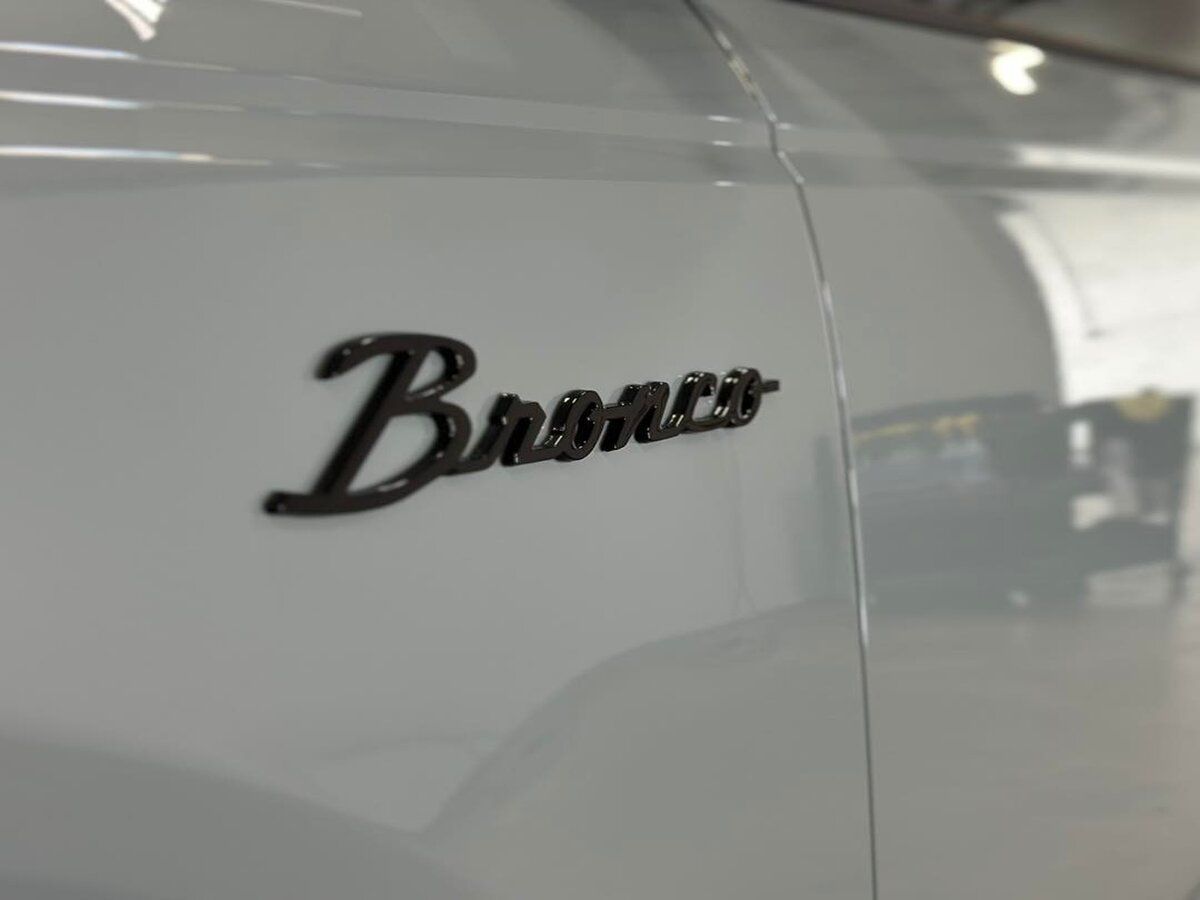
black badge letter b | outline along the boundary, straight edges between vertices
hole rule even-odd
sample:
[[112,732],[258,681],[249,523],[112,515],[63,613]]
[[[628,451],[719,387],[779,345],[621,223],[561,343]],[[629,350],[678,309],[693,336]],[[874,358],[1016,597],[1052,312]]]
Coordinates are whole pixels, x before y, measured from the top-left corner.
[[[265,500],[265,509],[273,514],[320,515],[355,512],[387,505],[406,497],[449,470],[458,460],[469,437],[470,423],[463,409],[439,398],[472,376],[476,366],[474,354],[466,344],[446,337],[418,334],[373,334],[343,342],[329,351],[318,371],[318,378],[335,377],[378,355],[391,356],[386,369],[310,493],[275,492]],[[437,439],[421,457],[392,476],[369,486],[351,490],[351,484],[390,420],[403,415],[426,415],[437,425]],[[438,379],[413,391],[412,384],[422,364],[431,352],[440,355],[445,370]]]

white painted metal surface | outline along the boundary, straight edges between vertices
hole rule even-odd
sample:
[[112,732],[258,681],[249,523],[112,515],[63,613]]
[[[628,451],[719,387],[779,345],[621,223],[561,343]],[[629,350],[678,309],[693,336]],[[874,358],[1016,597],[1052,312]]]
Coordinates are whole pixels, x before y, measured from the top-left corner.
[[996,43],[781,3],[710,3],[774,107],[780,145],[803,175],[842,336],[859,476],[871,642],[869,661],[880,896],[891,898],[1190,897],[1200,879],[1200,624],[1190,570],[1198,554],[1191,402],[1200,384],[1200,275],[1193,246],[1200,221],[1200,93],[1193,84],[1069,59]]
[[[354,12],[286,4],[173,1],[135,31],[138,4],[11,3],[0,16],[0,216],[8,314],[4,334],[4,595],[0,644],[0,883],[6,896],[319,900],[368,897],[868,896],[869,868],[865,756],[847,519],[823,323],[793,187],[769,151],[765,125],[701,24],[679,3],[367,3]],[[372,383],[377,365],[328,382],[312,377],[317,357],[333,343],[371,330],[446,333],[473,346],[480,369],[454,396],[477,421],[500,390],[548,404],[567,387],[597,388],[611,401],[626,383],[750,365],[783,383],[751,425],[561,464],[500,469],[436,483],[396,506],[358,516],[306,521],[271,518],[259,506],[268,490],[306,488]],[[394,424],[364,477],[395,468],[427,435],[413,422]]]
[[[848,898],[1186,897],[1200,879],[1200,716],[1195,593],[1187,576],[1197,551],[1191,401],[1197,386],[1198,91],[1189,83],[1069,60],[1037,48],[935,33],[780,1],[344,0],[11,0],[0,12],[0,252],[6,295],[0,379],[0,895],[21,900],[328,900],[332,898]],[[381,369],[376,363],[327,382],[312,377],[320,353],[341,339],[380,330],[447,334],[472,346],[480,367],[454,397],[477,423],[501,390],[548,405],[569,388],[595,388],[612,402],[625,384],[753,365],[782,383],[752,424],[555,463],[442,479],[395,506],[341,518],[296,520],[263,513],[266,492],[309,486]],[[418,421],[390,425],[363,478],[383,477],[431,437]]]

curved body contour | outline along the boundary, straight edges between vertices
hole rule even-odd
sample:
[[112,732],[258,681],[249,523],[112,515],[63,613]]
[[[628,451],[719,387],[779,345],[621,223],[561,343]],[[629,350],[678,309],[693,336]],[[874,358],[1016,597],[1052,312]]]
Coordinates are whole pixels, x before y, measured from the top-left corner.
[[731,898],[1186,897],[1200,881],[1200,628],[1189,569],[1196,555],[1192,399],[1197,385],[1200,90],[1187,81],[1048,54],[1025,96],[1004,89],[991,42],[776,0],[336,0],[13,1],[0,14],[0,248],[8,309],[1,353],[3,589],[0,605],[0,894],[20,900],[330,900],[334,898]]

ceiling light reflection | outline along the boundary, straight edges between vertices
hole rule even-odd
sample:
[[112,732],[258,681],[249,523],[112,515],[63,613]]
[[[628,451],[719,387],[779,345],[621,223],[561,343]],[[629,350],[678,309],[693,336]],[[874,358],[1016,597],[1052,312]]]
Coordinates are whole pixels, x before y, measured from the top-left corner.
[[65,106],[125,110],[142,109],[146,104],[135,101],[84,95],[76,95],[19,91],[8,91],[0,90],[0,101],[40,105]]
[[1046,59],[1044,51],[1033,45],[1003,40],[993,40],[988,43],[988,48],[993,55],[988,66],[992,76],[1002,88],[1015,95],[1026,96],[1036,93],[1039,85],[1029,71],[1044,63]]
[[19,158],[85,160],[162,162],[235,166],[271,166],[271,160],[262,159],[218,157],[205,152],[187,152],[130,148],[115,148],[37,145],[0,145],[0,157]]
[[110,49],[71,45],[64,45],[29,42],[0,42],[0,52],[19,53],[42,55],[51,55],[74,58],[118,60],[139,60],[137,55],[123,51]]
[[138,37],[143,41],[149,41],[156,35],[158,23],[165,10],[168,0],[105,0],[106,4],[123,17],[128,23]]
[[257,0],[260,2],[312,11],[357,18],[363,18],[363,12],[359,9],[312,2],[305,0]]
[[1200,161],[1184,157],[1174,157],[1050,145],[1017,145],[1012,148],[1018,165],[1029,168],[1091,173],[1109,175],[1135,176],[1158,179],[1171,178],[1193,181],[1200,180]]

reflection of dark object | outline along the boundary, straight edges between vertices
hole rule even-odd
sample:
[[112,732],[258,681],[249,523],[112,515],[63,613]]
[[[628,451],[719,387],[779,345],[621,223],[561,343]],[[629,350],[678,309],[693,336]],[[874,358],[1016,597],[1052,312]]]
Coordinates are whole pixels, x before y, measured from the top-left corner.
[[1146,524],[1126,519],[1113,519],[1096,526],[1087,532],[1088,540],[1081,541],[1079,547],[1087,560],[1089,569],[1095,571],[1124,568],[1145,563],[1174,559],[1177,551],[1177,534],[1174,528],[1166,525]]
[[[864,551],[870,592],[886,605],[894,597],[958,603],[1023,595],[1039,601],[1082,597],[1089,573],[1148,563],[1176,560],[1185,468],[1189,457],[1192,400],[1148,393],[1060,410],[1041,410],[1032,396],[1020,395],[917,406],[853,421],[861,493]],[[1089,453],[1073,456],[1069,435],[1082,424],[1090,433]],[[1080,524],[1077,506],[1082,498],[1093,518]]]
[[1170,396],[1148,391],[1134,396],[1084,404],[1067,411],[1073,422],[1086,424],[1091,430],[1090,455],[1081,461],[1091,477],[1091,489],[1112,494],[1112,513],[1081,532],[1081,551],[1090,570],[1096,571],[1177,559],[1181,513],[1189,458],[1193,402],[1190,397]]
[[1014,8],[1028,4],[1032,0],[920,0],[917,5],[924,6],[938,10],[966,15],[972,15],[986,17],[997,17]]
[[1155,72],[1191,80],[1197,77],[1194,43],[1197,23],[1194,0],[1160,0],[1138,3],[1113,0],[1107,3],[1076,3],[1077,10],[1051,0],[790,0],[841,11],[857,13],[914,26],[981,38],[1032,44],[1053,55],[1087,59],[1146,72]]
[[860,473],[865,558],[870,588],[886,605],[889,595],[927,601],[973,602],[985,596],[1003,596],[1014,591],[1061,594],[1064,584],[1077,586],[1082,576],[1071,564],[1070,485],[1065,424],[1059,417],[1042,413],[1031,395],[1016,395],[910,407],[880,416],[864,417],[853,422]]
[[1178,477],[1184,467],[1188,450],[1188,436],[1192,412],[1192,398],[1169,396],[1146,392],[1140,395],[1113,401],[1094,402],[1077,406],[1070,411],[1073,418],[1085,419],[1091,424],[1097,444],[1106,437],[1123,437],[1135,447],[1135,474],[1144,477]]

